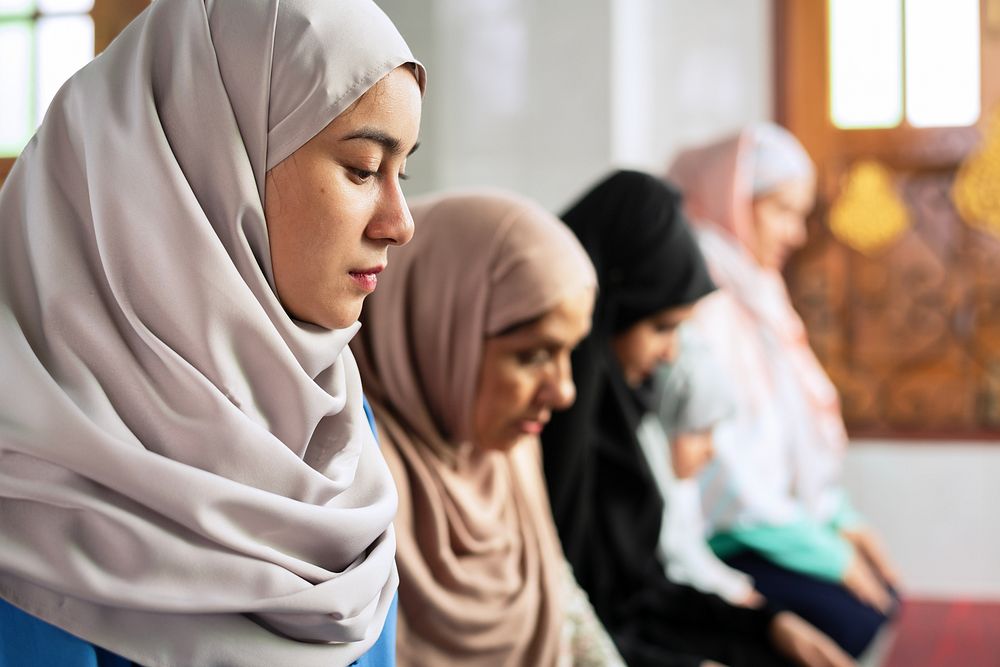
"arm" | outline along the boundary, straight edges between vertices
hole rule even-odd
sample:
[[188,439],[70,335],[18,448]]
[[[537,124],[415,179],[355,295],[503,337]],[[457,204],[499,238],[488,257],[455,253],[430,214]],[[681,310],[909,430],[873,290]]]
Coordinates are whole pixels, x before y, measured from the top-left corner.
[[713,550],[722,557],[735,553],[742,548],[752,549],[779,566],[829,581],[841,581],[850,563],[853,553],[852,545],[834,530],[805,518],[785,524],[764,524],[747,527],[737,527],[716,535],[710,541]]
[[706,592],[716,593],[733,604],[742,604],[750,600],[755,592],[752,579],[745,574],[727,566],[712,552],[705,540],[700,505],[700,493],[695,480],[673,480],[669,486],[660,543],[660,550],[670,579],[679,583],[686,583]]
[[714,537],[710,542],[717,553],[734,552],[743,547],[749,547],[780,567],[845,585],[859,600],[886,614],[892,606],[891,596],[867,558],[844,537],[831,527],[802,519],[797,522],[785,525],[764,525],[734,530]]
[[568,644],[567,650],[571,657],[573,667],[625,667],[625,663],[607,632],[596,615],[585,592],[580,588],[573,575],[569,564],[565,562],[563,582],[563,601],[565,609],[564,639]]

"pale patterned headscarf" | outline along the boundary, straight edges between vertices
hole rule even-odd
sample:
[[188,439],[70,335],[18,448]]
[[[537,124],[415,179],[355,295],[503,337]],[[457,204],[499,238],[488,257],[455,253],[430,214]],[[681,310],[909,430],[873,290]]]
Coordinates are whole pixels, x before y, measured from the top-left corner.
[[586,254],[567,226],[535,204],[502,193],[475,192],[422,199],[411,206],[417,233],[411,245],[392,251],[390,264],[364,311],[362,331],[353,344],[379,424],[384,451],[400,491],[400,509],[396,522],[401,583],[397,656],[401,666],[476,665],[487,667],[556,664],[565,614],[560,600],[565,565],[545,491],[537,438],[518,444],[510,452],[480,450],[473,441],[472,419],[484,339],[545,314],[569,296],[596,285],[596,275]]
[[670,168],[666,178],[681,189],[713,277],[723,290],[699,305],[692,324],[717,355],[737,392],[737,415],[715,431],[717,465],[709,474],[714,483],[705,491],[711,517],[720,528],[739,522],[787,522],[805,514],[822,519],[828,518],[840,501],[839,476],[846,438],[837,392],[809,346],[806,329],[793,307],[780,272],[759,265],[750,250],[755,246],[752,200],[786,181],[814,177],[814,167],[801,145],[789,132],[773,124],[762,123],[708,146],[682,152]]
[[[360,377],[347,345],[358,325],[334,332],[291,319],[275,294],[263,208],[264,174],[316,134],[381,78],[414,58],[389,19],[369,0],[157,0],[102,53],[64,86],[0,192],[0,362],[4,383],[0,411],[0,597],[52,624],[144,665],[346,665],[366,651],[380,633],[397,584],[392,525],[397,494],[363,413]],[[422,88],[424,70],[412,64]]]

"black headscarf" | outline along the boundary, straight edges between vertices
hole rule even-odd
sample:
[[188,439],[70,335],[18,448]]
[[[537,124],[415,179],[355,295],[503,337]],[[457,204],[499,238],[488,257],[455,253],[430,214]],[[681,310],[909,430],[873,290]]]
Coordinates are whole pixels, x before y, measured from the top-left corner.
[[[682,211],[680,194],[659,179],[638,172],[617,171],[596,186],[562,216],[588,251],[598,273],[599,293],[591,333],[576,349],[571,360],[578,398],[570,410],[556,414],[542,435],[545,470],[553,511],[565,552],[577,577],[630,665],[699,664],[703,657],[734,664],[779,664],[764,643],[772,613],[733,607],[717,597],[668,582],[656,555],[663,503],[636,436],[644,408],[624,376],[611,347],[612,338],[639,321],[668,308],[689,305],[716,289]],[[690,641],[700,635],[708,644]]]
[[593,324],[604,332],[617,334],[640,320],[667,308],[692,304],[715,289],[700,251],[681,210],[681,195],[662,181],[647,174],[631,171],[617,171],[591,190],[562,216],[587,250],[597,270],[601,290]]

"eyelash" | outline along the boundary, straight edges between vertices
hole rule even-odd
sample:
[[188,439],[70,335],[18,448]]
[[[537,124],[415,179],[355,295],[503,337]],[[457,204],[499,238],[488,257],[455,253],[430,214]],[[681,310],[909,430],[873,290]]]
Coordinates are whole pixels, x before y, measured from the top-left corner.
[[530,350],[518,354],[518,360],[525,365],[542,365],[549,362],[552,358],[552,353],[547,350]]
[[[350,168],[350,170],[355,177],[363,183],[368,181],[371,177],[379,175],[377,172],[363,169]],[[404,173],[399,173],[397,177],[401,180],[409,180],[409,175]]]

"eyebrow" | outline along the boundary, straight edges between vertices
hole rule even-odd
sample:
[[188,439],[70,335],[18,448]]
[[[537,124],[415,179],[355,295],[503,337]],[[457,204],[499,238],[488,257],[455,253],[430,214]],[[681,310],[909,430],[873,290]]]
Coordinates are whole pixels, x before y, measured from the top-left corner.
[[[363,128],[341,139],[344,141],[357,140],[371,141],[380,145],[391,154],[396,155],[402,153],[401,141],[397,138],[391,136],[380,130],[373,128]],[[418,141],[408,152],[407,156],[411,155],[419,148],[420,144]]]

